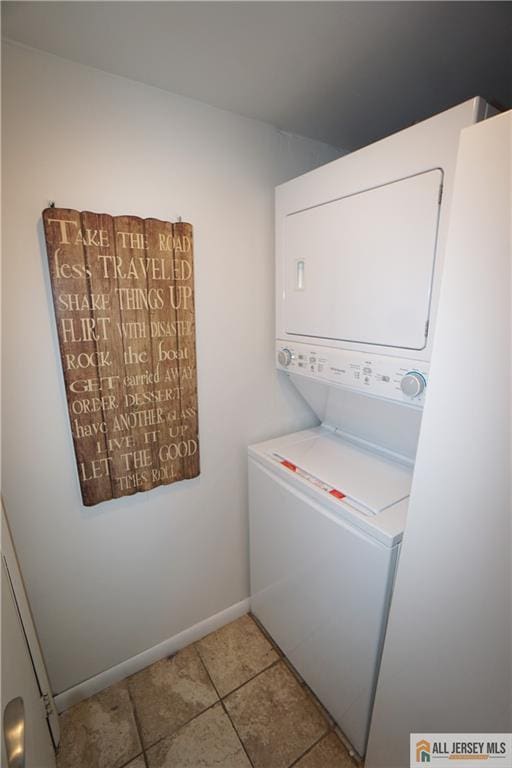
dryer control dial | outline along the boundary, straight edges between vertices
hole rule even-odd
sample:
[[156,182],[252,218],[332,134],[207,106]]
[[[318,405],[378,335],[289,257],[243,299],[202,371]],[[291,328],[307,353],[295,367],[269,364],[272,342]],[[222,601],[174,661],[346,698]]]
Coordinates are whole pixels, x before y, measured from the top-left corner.
[[418,397],[424,390],[426,386],[426,382],[422,374],[416,371],[410,371],[400,380],[400,388],[405,395],[412,398]]
[[286,367],[290,365],[292,359],[292,355],[289,349],[284,348],[279,350],[278,355],[278,361],[281,366]]

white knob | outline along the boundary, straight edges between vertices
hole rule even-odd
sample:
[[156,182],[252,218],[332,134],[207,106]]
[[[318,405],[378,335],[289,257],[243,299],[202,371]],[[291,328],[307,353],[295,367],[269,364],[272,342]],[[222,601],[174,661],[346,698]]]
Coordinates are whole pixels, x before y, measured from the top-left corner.
[[403,393],[409,397],[414,398],[419,396],[424,390],[426,386],[426,381],[421,373],[414,371],[410,371],[401,379],[400,386]]
[[285,348],[278,351],[278,361],[281,366],[286,367],[291,363],[292,357],[291,351]]

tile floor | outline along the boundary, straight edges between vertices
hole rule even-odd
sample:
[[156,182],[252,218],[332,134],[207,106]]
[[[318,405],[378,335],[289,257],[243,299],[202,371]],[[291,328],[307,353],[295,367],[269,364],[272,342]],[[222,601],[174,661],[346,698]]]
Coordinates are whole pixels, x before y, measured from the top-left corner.
[[57,758],[57,768],[221,768],[357,768],[336,734],[333,723],[306,686],[300,681],[250,616],[246,615],[170,657],[158,662],[61,714],[61,744]]

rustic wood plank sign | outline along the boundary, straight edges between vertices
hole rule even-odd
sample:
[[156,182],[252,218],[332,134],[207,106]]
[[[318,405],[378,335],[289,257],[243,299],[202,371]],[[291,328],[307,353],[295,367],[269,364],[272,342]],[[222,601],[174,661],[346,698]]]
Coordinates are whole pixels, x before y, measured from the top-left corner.
[[49,208],[42,212],[67,400],[83,502],[87,506],[199,475],[198,417],[193,264],[193,234],[191,224],[77,211],[63,208]]

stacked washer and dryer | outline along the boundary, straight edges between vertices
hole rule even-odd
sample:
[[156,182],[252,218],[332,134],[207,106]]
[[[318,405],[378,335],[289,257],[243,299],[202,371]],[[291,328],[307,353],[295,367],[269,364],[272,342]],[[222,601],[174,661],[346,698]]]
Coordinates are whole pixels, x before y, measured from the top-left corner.
[[320,426],[249,447],[251,607],[255,615],[328,710],[358,754],[365,754],[386,626],[414,474],[414,460],[428,380],[454,173],[460,130],[495,112],[479,97],[280,186],[276,191],[276,233],[277,367],[287,375],[317,415]]

